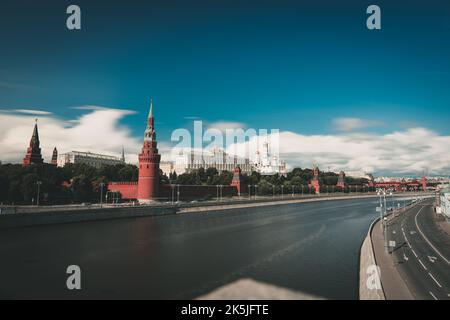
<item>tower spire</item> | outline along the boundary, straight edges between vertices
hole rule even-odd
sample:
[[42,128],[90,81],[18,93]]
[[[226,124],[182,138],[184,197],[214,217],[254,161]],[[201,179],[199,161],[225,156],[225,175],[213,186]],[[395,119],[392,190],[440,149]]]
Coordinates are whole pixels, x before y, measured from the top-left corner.
[[144,140],[147,141],[151,141],[156,139],[156,135],[154,129],[154,125],[153,108],[152,97],[150,101],[150,106],[149,113],[147,121],[147,127],[144,133]]
[[56,146],[55,146],[53,150],[51,162],[52,165],[57,166],[58,152]]
[[39,120],[36,118],[35,120],[35,124],[32,136],[30,142],[30,147],[39,147],[40,143],[39,138],[37,122]]
[[43,163],[43,159],[41,153],[39,137],[38,131],[37,120],[38,120],[36,117],[34,127],[31,139],[25,156],[23,160],[23,166],[27,166],[33,163]]
[[148,118],[153,118],[153,109],[152,96],[150,99],[150,106]]

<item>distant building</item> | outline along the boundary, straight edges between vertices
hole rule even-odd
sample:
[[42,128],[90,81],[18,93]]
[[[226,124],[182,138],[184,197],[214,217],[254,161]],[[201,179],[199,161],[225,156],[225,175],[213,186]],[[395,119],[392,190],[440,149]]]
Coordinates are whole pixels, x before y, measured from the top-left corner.
[[36,118],[34,128],[31,139],[30,138],[29,146],[27,149],[25,157],[23,159],[23,166],[27,166],[31,164],[41,164],[43,163],[43,159],[41,153],[40,143],[39,138],[37,122]]
[[231,155],[219,148],[214,148],[202,151],[198,151],[188,150],[190,151],[180,150],[173,161],[165,161],[161,162],[160,168],[167,176],[175,171],[178,175],[183,173],[202,168],[206,169],[211,168],[215,168],[218,172],[227,171],[233,172],[233,171],[238,165],[243,173],[251,174],[252,171],[256,171],[255,166],[251,163],[249,159],[242,158],[235,155]]
[[270,175],[279,174],[285,176],[287,175],[286,163],[280,160],[275,156],[270,156],[267,143],[261,156],[258,150],[254,161],[234,155],[229,153],[217,147],[201,151],[187,150],[180,150],[172,159],[172,161],[162,161],[160,167],[164,174],[168,175],[174,172],[181,174],[202,168],[206,169],[211,168],[215,168],[219,173],[223,171],[233,172],[236,167],[239,167],[242,173],[249,175],[254,171],[264,175]]
[[447,220],[450,220],[450,189],[444,189],[440,191],[439,196],[440,196],[439,203],[439,211],[437,207],[438,212],[445,216]]
[[266,140],[263,145],[263,152],[261,153],[257,149],[256,156],[254,165],[255,167],[255,171],[259,172],[262,175],[270,175],[279,174],[286,177],[287,173],[286,163],[279,160],[277,156],[271,154],[269,150],[269,144]]
[[373,175],[365,171],[347,171],[345,172],[347,177],[358,178],[362,178],[370,180],[373,179]]
[[[173,161],[161,161],[160,164],[160,169],[168,178],[174,171],[175,173],[175,165]],[[178,175],[178,172],[177,173]]]
[[54,146],[54,150],[53,150],[51,163],[52,165],[57,166],[58,154],[57,148],[55,147]]
[[68,164],[84,164],[89,165],[96,168],[100,168],[101,166],[122,164],[124,162],[119,158],[114,156],[99,154],[88,152],[73,151],[71,152],[62,154],[58,156],[58,166],[62,167]]

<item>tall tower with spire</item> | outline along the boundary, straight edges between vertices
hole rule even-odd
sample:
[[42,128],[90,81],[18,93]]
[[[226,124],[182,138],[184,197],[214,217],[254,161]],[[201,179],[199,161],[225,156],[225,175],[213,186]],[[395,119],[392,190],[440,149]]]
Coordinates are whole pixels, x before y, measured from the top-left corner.
[[55,146],[52,154],[51,165],[57,166],[57,164],[58,152],[56,147]]
[[320,190],[319,173],[320,173],[319,169],[317,165],[315,165],[313,169],[313,177],[311,181],[310,186],[314,188],[316,193],[319,194],[320,194]]
[[36,118],[34,128],[32,136],[25,156],[23,159],[23,166],[27,166],[31,164],[38,163],[43,163],[43,159],[41,153],[40,143],[39,138],[37,122]]
[[156,133],[154,127],[154,122],[152,100],[151,98],[150,105],[150,109],[147,122],[147,127],[144,133],[144,140],[142,149],[139,155],[139,173],[137,197],[139,202],[149,202],[158,196],[159,186],[159,166],[161,157],[158,153],[156,137]]
[[340,171],[337,184],[337,187],[344,189],[345,187],[345,175],[344,171]]

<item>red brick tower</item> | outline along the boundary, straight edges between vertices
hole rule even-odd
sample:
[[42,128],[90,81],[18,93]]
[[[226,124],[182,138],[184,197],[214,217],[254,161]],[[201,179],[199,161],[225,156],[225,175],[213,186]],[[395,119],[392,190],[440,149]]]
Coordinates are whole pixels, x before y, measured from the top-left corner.
[[340,171],[337,184],[337,187],[339,187],[343,189],[345,188],[345,173],[342,171]]
[[51,162],[51,165],[57,166],[57,164],[58,152],[56,146],[53,151]]
[[37,119],[36,118],[34,128],[32,136],[25,156],[23,159],[23,166],[27,166],[34,163],[43,163],[43,159],[41,153],[40,143],[39,139],[37,123]]
[[311,182],[310,186],[314,188],[315,189],[315,193],[320,194],[320,190],[319,175],[319,171],[318,166],[314,166],[313,173],[313,178],[311,181]]
[[143,203],[151,201],[158,196],[159,186],[159,166],[161,157],[158,153],[156,137],[156,133],[154,129],[154,120],[152,106],[152,99],[150,103],[150,108],[147,125],[144,136],[144,141],[141,153],[139,155],[139,169],[138,188],[137,195],[138,201]]
[[427,180],[425,176],[422,176],[421,181],[422,191],[426,192],[425,191],[427,190]]
[[241,170],[239,166],[236,166],[233,172],[233,177],[231,182],[231,186],[235,186],[237,189],[238,194],[240,197],[241,191]]

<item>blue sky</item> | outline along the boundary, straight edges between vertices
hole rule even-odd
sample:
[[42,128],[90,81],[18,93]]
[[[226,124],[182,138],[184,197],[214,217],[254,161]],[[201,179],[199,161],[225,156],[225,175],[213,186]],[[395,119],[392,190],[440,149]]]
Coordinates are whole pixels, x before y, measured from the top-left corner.
[[[173,129],[189,126],[189,117],[198,117],[209,122],[224,121],[240,122],[254,128],[274,128],[306,135],[339,134],[334,119],[348,117],[366,119],[378,123],[365,129],[371,133],[384,134],[413,127],[424,127],[443,135],[450,134],[448,123],[450,116],[450,5],[448,1],[321,1],[221,1],[177,1],[33,1],[2,1],[0,13],[0,109],[28,109],[49,111],[63,119],[74,119],[84,111],[70,107],[89,105],[138,111],[121,119],[120,124],[129,128],[134,136],[141,136],[145,126],[143,116],[147,114],[149,97],[153,96],[159,136],[162,141],[168,140]],[[65,25],[65,9],[70,4],[79,4],[82,14],[82,31],[68,31]],[[366,28],[366,7],[371,4],[380,5],[382,14],[382,30],[370,31]]]

